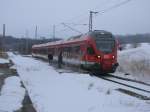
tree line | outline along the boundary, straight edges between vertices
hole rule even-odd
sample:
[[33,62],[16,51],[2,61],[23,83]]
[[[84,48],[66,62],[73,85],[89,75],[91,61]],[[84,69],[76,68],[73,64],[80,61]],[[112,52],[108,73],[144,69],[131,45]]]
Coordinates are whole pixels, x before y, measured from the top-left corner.
[[60,40],[60,38],[51,39],[47,39],[43,37],[39,39],[25,38],[17,38],[12,36],[8,36],[2,37],[4,36],[0,35],[0,50],[2,50],[2,49],[6,51],[16,51],[22,54],[29,54],[31,53],[31,49],[33,45],[38,44],[39,44],[55,41]]
[[[22,54],[30,54],[31,52],[32,45],[37,44],[45,43],[55,41],[60,40],[62,39],[58,38],[52,39],[54,38],[48,39],[44,38],[44,37],[39,39],[25,38],[18,38],[11,36],[5,36],[4,39],[2,35],[0,35],[0,50],[5,49],[7,51],[17,51]],[[137,34],[135,35],[115,35],[115,36],[118,40],[121,45],[126,44],[133,44],[135,45],[139,43],[145,43],[143,42],[150,43],[150,34]]]
[[128,44],[141,43],[150,43],[150,34],[136,34],[134,35],[116,35],[115,37],[118,39],[120,44]]

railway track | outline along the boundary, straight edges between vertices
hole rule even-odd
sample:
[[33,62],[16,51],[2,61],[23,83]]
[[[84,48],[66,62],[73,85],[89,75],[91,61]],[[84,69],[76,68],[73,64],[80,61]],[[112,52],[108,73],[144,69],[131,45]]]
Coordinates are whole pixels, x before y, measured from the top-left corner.
[[[98,77],[99,78],[103,79],[104,80],[111,81],[111,82],[119,84],[133,89],[148,93],[150,93],[150,88],[150,84],[140,81],[139,81],[132,79],[122,77],[116,76],[109,74],[104,75],[100,75],[93,73],[89,73],[92,75],[93,77],[93,75]],[[141,86],[147,86],[145,87],[149,88],[149,90],[144,89],[134,85],[135,84],[137,84]],[[67,71],[69,72],[62,70],[63,71],[59,71],[59,73],[66,73],[75,72],[76,70],[75,71],[71,69],[73,71]],[[85,72],[77,71],[80,73],[88,73],[90,72]],[[128,82],[131,82],[133,85],[128,84]],[[122,82],[125,81],[127,82]],[[116,79],[118,80],[115,80]]]
[[[121,77],[112,75],[111,74],[103,75],[93,74],[94,76],[98,76],[97,77],[102,79],[108,81],[121,85],[131,88],[137,90],[148,93],[150,93],[150,84],[144,82],[138,81],[132,79],[126,78]],[[139,85],[142,86],[146,86],[144,87],[149,88],[149,90],[145,89],[144,90],[141,86],[140,88]],[[132,84],[129,84],[130,81]],[[136,85],[138,86],[135,86]]]
[[141,84],[148,86],[150,86],[150,84],[148,83],[147,83],[140,81],[132,79],[122,77],[116,76],[109,74],[107,75],[110,77],[111,77],[124,80],[126,81],[133,82]]
[[[94,76],[98,76],[97,77],[107,81],[111,81],[111,82],[119,84],[133,89],[148,93],[150,93],[150,89],[150,84],[140,81],[139,81],[132,79],[122,77],[116,76],[109,74],[103,75],[99,75],[94,73],[90,73],[90,75]],[[147,86],[145,87],[149,88],[148,90],[144,89],[141,87],[141,88],[137,86],[134,85],[135,84],[137,84],[141,86]],[[69,73],[75,71],[73,70],[68,72],[64,71],[59,71],[59,73]],[[133,84],[133,85],[131,85],[127,83],[130,82]],[[81,72],[78,73],[85,73],[83,72],[79,71]],[[90,72],[85,72],[87,73],[88,73]],[[126,82],[122,82],[125,81],[126,81]],[[116,79],[118,80],[115,80]]]
[[[54,67],[57,72],[61,74],[64,73],[70,73],[74,72],[83,73],[89,74],[93,76],[97,76],[97,77],[102,79],[108,81],[119,84],[120,85],[122,85],[136,90],[148,93],[150,93],[150,84],[144,82],[131,79],[122,77],[116,76],[109,74],[100,75],[96,73],[92,73],[87,71],[88,72],[77,70],[79,69],[73,69],[74,67],[63,66],[61,69],[57,67],[57,64],[52,63],[51,65]],[[150,97],[145,96],[141,94],[137,93],[132,90],[127,90],[119,87],[118,89],[115,89],[121,92],[132,96],[137,97],[143,100],[150,100]],[[149,87],[149,90],[144,89],[137,86],[128,84],[128,82],[136,83],[141,85]],[[124,82],[122,81],[126,81],[126,83]],[[116,79],[118,80],[115,80]]]

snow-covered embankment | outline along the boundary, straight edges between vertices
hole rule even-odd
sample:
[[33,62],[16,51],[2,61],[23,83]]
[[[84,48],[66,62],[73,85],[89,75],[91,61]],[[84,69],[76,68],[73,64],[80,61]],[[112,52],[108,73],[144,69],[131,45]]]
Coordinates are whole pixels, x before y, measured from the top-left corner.
[[3,86],[1,91],[0,98],[0,112],[13,112],[19,110],[22,106],[22,102],[24,98],[25,93],[25,89],[22,87],[21,86],[21,82],[19,78],[20,77],[15,76],[11,76],[11,77],[6,78]]
[[140,47],[127,49],[119,52],[118,57],[120,67],[119,65],[118,70],[120,72],[128,73],[132,75],[139,80],[142,80],[150,83],[150,45],[146,43],[142,43]]

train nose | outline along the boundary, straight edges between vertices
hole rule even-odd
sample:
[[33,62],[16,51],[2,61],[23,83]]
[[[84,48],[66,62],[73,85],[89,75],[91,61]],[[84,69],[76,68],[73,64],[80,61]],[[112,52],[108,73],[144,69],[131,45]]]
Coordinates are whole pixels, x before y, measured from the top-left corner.
[[101,62],[102,60],[102,65],[101,66],[103,71],[111,72],[115,72],[116,68],[120,65],[115,61],[115,56],[112,54],[106,54],[105,55],[104,54],[102,58]]
[[111,62],[107,63],[109,62],[105,63],[107,62],[104,63],[101,65],[102,69],[102,71],[111,72],[112,72],[112,73],[116,71],[116,68],[120,65],[118,63],[112,64]]
[[116,69],[119,65],[119,63],[115,63],[114,65],[113,63],[112,69],[115,70],[116,70]]

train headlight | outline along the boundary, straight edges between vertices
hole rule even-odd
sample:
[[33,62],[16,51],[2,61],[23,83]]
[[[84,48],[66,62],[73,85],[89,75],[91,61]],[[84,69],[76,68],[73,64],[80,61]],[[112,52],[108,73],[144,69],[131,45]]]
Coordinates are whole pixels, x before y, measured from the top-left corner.
[[111,57],[114,59],[115,57],[116,56]]
[[102,57],[98,55],[97,58],[101,58]]

